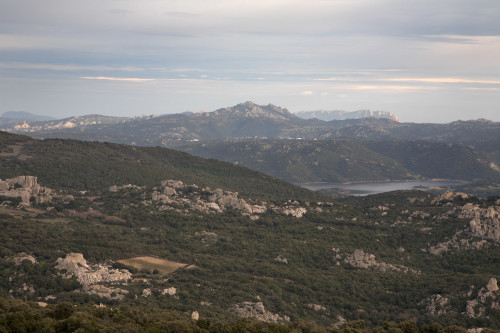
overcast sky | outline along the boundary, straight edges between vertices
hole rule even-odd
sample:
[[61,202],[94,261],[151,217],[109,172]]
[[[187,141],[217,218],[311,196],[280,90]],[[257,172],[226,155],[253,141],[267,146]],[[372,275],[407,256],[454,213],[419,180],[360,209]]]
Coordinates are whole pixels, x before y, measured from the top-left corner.
[[488,0],[223,0],[0,0],[0,112],[23,111],[58,117],[89,114],[120,115],[162,114],[204,110],[209,111],[247,101],[283,106],[293,112],[304,110],[384,110],[397,114],[402,121],[421,122],[446,122],[482,118],[500,121],[500,0]]

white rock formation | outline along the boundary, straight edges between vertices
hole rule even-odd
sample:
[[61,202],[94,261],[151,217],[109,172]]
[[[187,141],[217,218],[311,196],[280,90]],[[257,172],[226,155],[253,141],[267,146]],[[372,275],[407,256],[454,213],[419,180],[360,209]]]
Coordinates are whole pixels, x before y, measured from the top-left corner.
[[103,265],[97,264],[98,265],[89,266],[81,253],[70,253],[64,258],[57,259],[55,267],[60,270],[67,270],[64,274],[68,277],[75,276],[80,283],[84,288],[84,289],[91,285],[106,282],[126,282],[131,279],[132,275],[128,270],[120,269],[113,269]]
[[373,268],[379,270],[383,272],[390,271],[394,271],[406,273],[410,272],[414,274],[419,274],[420,272],[406,267],[402,265],[394,265],[376,260],[375,255],[367,253],[360,249],[356,249],[352,254],[346,256],[344,262],[351,265],[355,267],[364,268]]
[[33,176],[21,176],[13,178],[4,180],[0,180],[0,196],[11,197],[20,197],[22,201],[22,205],[28,206],[32,197],[36,204],[46,202],[51,200],[53,196],[53,191],[50,189],[42,186],[37,183],[37,177]]

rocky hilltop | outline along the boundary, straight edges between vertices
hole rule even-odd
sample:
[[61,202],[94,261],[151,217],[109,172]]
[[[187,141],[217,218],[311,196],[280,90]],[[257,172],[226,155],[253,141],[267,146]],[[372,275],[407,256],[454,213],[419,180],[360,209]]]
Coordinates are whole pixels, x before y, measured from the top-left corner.
[[158,212],[170,210],[183,214],[188,214],[194,211],[211,214],[221,213],[229,209],[239,212],[243,215],[248,215],[253,220],[258,220],[260,215],[268,212],[300,218],[310,209],[318,210],[325,205],[331,205],[331,203],[315,202],[307,202],[308,208],[298,202],[289,200],[289,201],[279,204],[253,200],[253,202],[240,198],[237,192],[225,191],[219,188],[215,189],[208,187],[200,187],[195,184],[187,185],[178,180],[163,180],[160,185],[152,188],[138,186],[129,184],[120,186],[113,185],[109,189],[110,192],[131,191],[140,193],[144,199],[141,204],[154,208]]
[[398,116],[386,111],[360,110],[356,111],[324,110],[318,110],[316,111],[300,111],[294,114],[297,116],[304,119],[310,119],[315,118],[321,120],[327,121],[338,120],[355,119],[368,118],[389,119],[394,121],[399,122]]
[[449,211],[440,216],[440,220],[445,220],[457,218],[469,221],[467,227],[456,232],[450,239],[430,247],[429,252],[435,255],[440,255],[453,250],[477,250],[491,245],[490,243],[496,244],[500,243],[500,200],[496,201],[494,206],[482,207],[478,204],[468,203],[456,206],[451,203],[456,199],[463,200],[469,198],[469,195],[462,193],[446,192],[433,200],[432,203],[436,205],[442,204],[452,207]]
[[263,118],[285,120],[295,120],[299,118],[290,112],[286,109],[272,104],[269,104],[265,106],[261,106],[249,101],[237,105],[232,107],[221,108],[212,112],[197,114],[207,117],[224,117],[247,118]]

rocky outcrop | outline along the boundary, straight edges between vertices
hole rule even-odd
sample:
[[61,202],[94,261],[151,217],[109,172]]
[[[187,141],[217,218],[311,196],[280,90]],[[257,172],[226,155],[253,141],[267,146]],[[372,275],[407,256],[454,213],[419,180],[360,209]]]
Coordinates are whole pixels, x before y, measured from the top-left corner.
[[27,260],[33,264],[38,264],[38,262],[34,256],[23,252],[22,252],[18,254],[11,260],[17,265],[21,265],[23,261]]
[[278,314],[274,314],[266,310],[262,302],[244,302],[233,305],[229,310],[234,313],[240,317],[254,317],[261,321],[271,323],[285,323],[290,321],[289,317],[285,315],[280,317]]
[[[465,229],[457,231],[449,240],[437,244],[429,248],[429,252],[435,255],[439,255],[453,249],[460,250],[480,249],[488,245],[488,241],[492,241],[496,243],[500,242],[500,207],[496,206],[483,207],[468,203],[463,206],[451,210],[446,214],[458,214],[458,218],[469,220],[469,224]],[[440,218],[445,220],[445,217]]]
[[278,255],[274,260],[282,263],[288,264],[288,262],[287,258],[282,255]]
[[20,176],[13,178],[4,180],[0,180],[0,196],[16,198],[14,197],[20,197],[22,205],[26,206],[30,205],[32,199],[37,204],[50,201],[54,195],[52,190],[42,186],[37,183],[37,177],[33,176]]
[[468,194],[461,192],[457,192],[447,191],[442,194],[434,198],[431,202],[431,204],[435,204],[439,203],[443,201],[452,201],[458,198],[463,199],[468,199],[470,196]]
[[427,304],[426,309],[427,312],[433,315],[439,315],[447,313],[450,307],[450,302],[449,298],[443,297],[444,296],[437,294],[435,294],[430,297],[426,299],[419,303],[420,305]]
[[476,298],[468,301],[466,307],[465,315],[470,318],[476,318],[485,317],[486,310],[487,308],[500,309],[499,298],[500,294],[496,278],[491,278],[485,287],[481,288],[478,293]]
[[303,207],[294,207],[286,206],[284,207],[277,207],[273,208],[273,211],[277,213],[292,216],[298,218],[302,217],[306,212],[307,214],[307,209]]
[[402,265],[395,265],[375,260],[375,255],[363,252],[363,250],[355,249],[353,253],[345,257],[344,262],[352,266],[366,269],[371,268],[384,272],[393,271],[407,273],[419,274],[420,272],[409,268]]
[[84,291],[90,293],[98,287],[91,287],[92,285],[96,285],[100,283],[114,282],[125,283],[131,279],[132,275],[128,270],[120,269],[113,269],[107,266],[99,264],[90,266],[81,253],[70,253],[64,258],[57,259],[55,268],[61,271],[65,270],[62,274],[67,277],[75,276],[82,286]]
[[218,236],[217,234],[213,232],[202,231],[200,232],[195,232],[195,236],[201,238],[201,243],[205,246],[209,246],[215,244],[218,240]]
[[166,295],[175,296],[177,292],[177,289],[174,287],[169,287],[171,288],[166,288],[161,291],[162,295]]
[[[307,213],[307,208],[303,207],[297,202],[288,201],[282,205],[269,205],[264,202],[250,202],[239,197],[237,192],[225,191],[218,188],[213,190],[209,187],[201,188],[194,184],[190,185],[186,185],[182,181],[174,180],[163,180],[159,187],[154,187],[152,192],[144,193],[145,198],[149,197],[152,199],[141,202],[145,205],[154,207],[159,211],[173,210],[179,213],[188,213],[193,210],[205,213],[220,213],[230,209],[236,210],[247,216],[254,221],[259,219],[259,215],[271,211],[278,214],[288,215],[299,218]],[[112,192],[117,192],[124,189],[132,188],[136,190],[143,190],[146,188],[128,184],[121,186],[113,185],[108,190]]]
[[317,312],[320,311],[326,311],[326,308],[324,306],[317,304],[307,304],[307,307]]

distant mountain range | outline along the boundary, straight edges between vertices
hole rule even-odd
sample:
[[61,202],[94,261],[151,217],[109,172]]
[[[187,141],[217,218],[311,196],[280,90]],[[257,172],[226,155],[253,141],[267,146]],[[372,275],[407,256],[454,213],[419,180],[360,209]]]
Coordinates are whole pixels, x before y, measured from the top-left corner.
[[104,141],[145,146],[153,146],[174,147],[182,142],[246,138],[291,138],[314,139],[349,138],[375,140],[421,140],[458,143],[473,145],[480,142],[492,152],[496,151],[495,146],[488,143],[491,139],[500,137],[500,124],[486,120],[466,121],[458,121],[447,124],[431,124],[401,123],[391,119],[372,117],[368,118],[326,121],[317,119],[303,119],[283,108],[271,104],[264,106],[257,105],[251,102],[245,102],[232,107],[222,108],[211,112],[174,114],[136,118],[102,116],[98,115],[81,116],[49,121],[25,121],[13,123],[0,120],[0,129],[14,133],[27,134],[37,138],[45,138],[52,137]]
[[3,118],[15,120],[38,121],[56,120],[54,119],[57,119],[49,116],[39,115],[38,115],[27,112],[21,111],[9,111],[0,115],[0,118]]
[[333,182],[428,178],[449,178],[473,181],[499,181],[500,169],[500,124],[488,120],[458,121],[446,124],[434,124],[400,123],[392,117],[384,118],[370,117],[358,119],[335,120],[303,119],[283,108],[271,104],[262,106],[248,101],[232,107],[221,108],[212,112],[187,113],[135,118],[94,115],[73,117],[60,120],[38,121],[23,120],[9,121],[0,118],[0,129],[19,134],[28,134],[35,138],[67,138],[91,141],[102,141],[140,146],[158,146],[179,149],[199,156],[213,158],[240,164],[292,182],[309,182],[320,181]]
[[354,119],[369,118],[388,119],[400,122],[397,116],[389,112],[383,111],[364,110],[352,111],[346,111],[334,110],[330,111],[324,110],[318,110],[316,111],[300,111],[294,114],[299,117],[305,119],[310,119],[314,118],[325,121],[338,120]]

